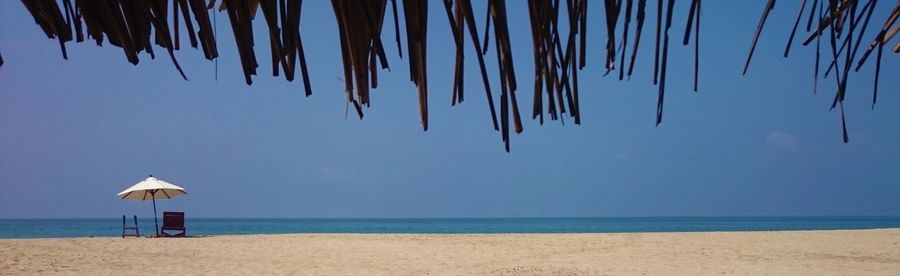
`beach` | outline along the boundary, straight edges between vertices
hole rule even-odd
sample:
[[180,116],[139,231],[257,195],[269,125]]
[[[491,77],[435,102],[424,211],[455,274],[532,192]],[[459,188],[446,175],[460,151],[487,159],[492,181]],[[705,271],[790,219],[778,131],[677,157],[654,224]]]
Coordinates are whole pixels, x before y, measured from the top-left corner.
[[753,275],[766,274],[787,275],[900,275],[900,229],[756,232],[605,233],[591,234],[311,234],[243,235],[163,239],[143,238],[0,239],[0,275],[74,274],[91,275],[127,274],[228,274],[355,275],[690,275],[704,274]]

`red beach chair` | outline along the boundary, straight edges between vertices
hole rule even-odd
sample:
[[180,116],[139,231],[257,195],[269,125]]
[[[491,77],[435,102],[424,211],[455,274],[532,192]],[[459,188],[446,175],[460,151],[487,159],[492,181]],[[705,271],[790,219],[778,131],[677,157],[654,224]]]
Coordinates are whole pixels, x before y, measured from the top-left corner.
[[[164,212],[163,217],[163,226],[161,227],[160,234],[163,237],[186,237],[186,230],[184,226],[184,212]],[[165,231],[180,231],[174,234],[170,234]]]

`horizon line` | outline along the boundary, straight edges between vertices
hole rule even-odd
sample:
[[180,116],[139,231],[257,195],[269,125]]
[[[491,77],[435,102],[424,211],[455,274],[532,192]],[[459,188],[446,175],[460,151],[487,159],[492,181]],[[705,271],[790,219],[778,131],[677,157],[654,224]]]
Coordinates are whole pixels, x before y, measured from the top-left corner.
[[[641,215],[635,216],[532,216],[534,217],[524,216],[492,217],[487,216],[483,217],[467,217],[461,216],[455,217],[447,216],[425,217],[315,217],[216,217],[212,216],[208,217],[186,217],[186,219],[283,219],[336,220],[400,220],[407,219],[411,220],[430,219],[446,219],[450,220],[455,219],[621,219],[644,218],[896,218],[900,219],[900,214],[890,214],[842,215],[797,215],[792,215],[675,215],[645,216]],[[118,219],[117,215],[116,217],[72,217],[68,218],[62,217],[0,217],[0,220],[76,220],[99,219]],[[152,217],[144,217],[140,219],[149,219]]]

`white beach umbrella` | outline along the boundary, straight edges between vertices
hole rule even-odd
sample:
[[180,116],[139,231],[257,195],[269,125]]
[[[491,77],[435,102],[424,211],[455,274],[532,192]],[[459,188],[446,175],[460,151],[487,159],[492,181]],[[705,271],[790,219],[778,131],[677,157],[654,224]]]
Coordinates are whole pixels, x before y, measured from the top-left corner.
[[156,178],[151,175],[149,177],[119,193],[118,196],[122,199],[129,199],[145,201],[149,199],[153,201],[154,214],[157,236],[159,235],[159,230],[155,200],[158,198],[163,199],[170,199],[180,195],[186,194],[184,188]]

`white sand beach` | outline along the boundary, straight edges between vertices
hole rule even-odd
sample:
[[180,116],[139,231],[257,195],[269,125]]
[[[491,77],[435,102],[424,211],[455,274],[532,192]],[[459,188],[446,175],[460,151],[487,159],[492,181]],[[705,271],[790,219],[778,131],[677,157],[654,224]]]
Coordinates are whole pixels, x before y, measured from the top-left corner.
[[453,234],[304,234],[225,236],[171,239],[131,238],[96,238],[0,240],[0,275],[72,274],[91,275],[126,274],[236,274],[249,275],[272,274],[313,275],[708,275],[716,274],[739,275],[900,275],[900,229],[872,230],[769,232],[645,233],[603,234]]

